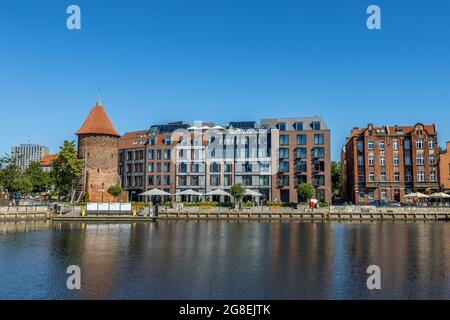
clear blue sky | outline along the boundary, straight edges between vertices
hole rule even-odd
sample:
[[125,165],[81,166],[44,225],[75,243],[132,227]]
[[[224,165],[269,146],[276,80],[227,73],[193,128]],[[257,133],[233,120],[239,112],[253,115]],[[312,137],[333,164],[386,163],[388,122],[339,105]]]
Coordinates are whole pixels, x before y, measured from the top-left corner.
[[[16,0],[0,2],[0,153],[9,152],[11,145],[25,143],[30,133],[33,143],[49,145],[54,153],[64,139],[75,139],[75,133],[96,101],[99,86],[103,103],[120,133],[147,128],[152,124],[180,120],[200,120],[225,123],[231,120],[255,120],[268,117],[323,116],[332,131],[333,158],[338,159],[340,148],[352,127],[369,124],[406,125],[418,122],[436,123],[442,145],[450,136],[450,1],[383,1],[379,0],[305,1],[226,0],[94,1],[28,1]],[[82,31],[66,30],[66,7],[71,4],[80,5],[82,13]],[[382,11],[382,30],[372,32],[366,28],[366,8],[371,4],[378,4]]]

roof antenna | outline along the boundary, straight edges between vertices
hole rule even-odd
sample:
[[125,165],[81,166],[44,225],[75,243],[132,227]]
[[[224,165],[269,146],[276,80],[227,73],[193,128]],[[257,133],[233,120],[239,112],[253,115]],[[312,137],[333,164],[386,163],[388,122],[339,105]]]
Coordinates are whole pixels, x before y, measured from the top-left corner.
[[98,89],[98,96],[97,105],[101,105],[101,101],[100,96],[101,92],[99,87]]
[[31,135],[29,135],[27,136],[28,140],[28,144],[31,144]]

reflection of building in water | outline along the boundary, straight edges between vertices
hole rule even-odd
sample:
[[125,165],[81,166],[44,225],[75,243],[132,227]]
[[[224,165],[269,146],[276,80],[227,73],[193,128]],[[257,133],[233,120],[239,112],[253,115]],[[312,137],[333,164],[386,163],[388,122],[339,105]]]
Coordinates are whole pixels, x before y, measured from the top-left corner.
[[49,220],[35,220],[27,221],[21,220],[23,221],[10,221],[0,222],[0,234],[35,231],[46,231],[52,228],[52,224]]

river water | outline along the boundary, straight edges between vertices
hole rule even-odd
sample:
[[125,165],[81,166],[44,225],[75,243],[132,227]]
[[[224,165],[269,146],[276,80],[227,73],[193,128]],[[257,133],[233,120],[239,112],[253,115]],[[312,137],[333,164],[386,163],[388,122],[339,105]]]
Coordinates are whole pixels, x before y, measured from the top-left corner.
[[[228,222],[224,221],[194,222],[171,221],[167,222],[99,223],[0,222],[0,299],[428,299],[450,299],[450,222],[379,222],[375,223],[295,222]],[[71,265],[78,265],[81,271],[81,290],[69,290],[66,285],[67,269]],[[379,265],[381,272],[381,290],[367,290],[368,265]]]

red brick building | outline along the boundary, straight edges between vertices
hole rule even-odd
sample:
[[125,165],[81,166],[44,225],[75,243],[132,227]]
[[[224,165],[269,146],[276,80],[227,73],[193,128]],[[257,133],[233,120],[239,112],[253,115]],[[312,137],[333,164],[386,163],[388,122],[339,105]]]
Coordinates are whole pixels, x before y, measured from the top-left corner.
[[77,185],[76,191],[73,198],[76,202],[84,199],[91,202],[110,202],[116,200],[107,191],[110,186],[120,184],[120,178],[118,174],[118,142],[120,135],[115,129],[101,104],[97,103],[92,109],[90,113],[81,127],[76,133],[78,137],[78,156],[83,165],[82,172]]
[[439,157],[439,165],[440,179],[440,183],[441,191],[449,193],[450,191],[450,142],[449,140],[446,144],[446,150],[441,150]]
[[342,151],[342,165],[345,182],[343,186],[346,200],[358,204],[365,204],[374,201],[398,201],[403,202],[406,194],[413,192],[420,192],[428,194],[439,190],[438,163],[438,155],[437,134],[435,125],[424,125],[419,123],[413,126],[386,126],[374,127],[371,123],[365,128],[354,128],[351,132]]

